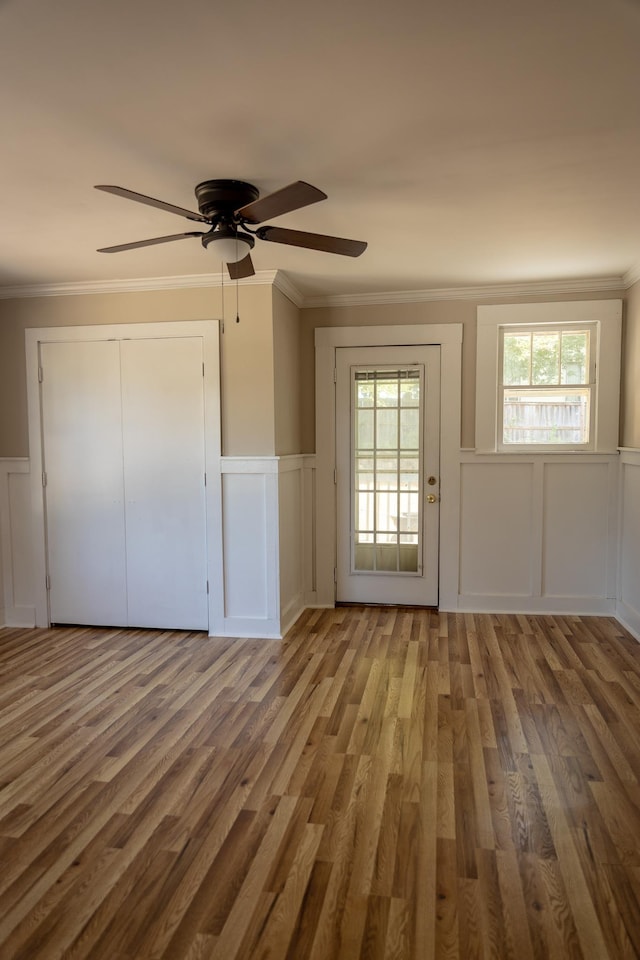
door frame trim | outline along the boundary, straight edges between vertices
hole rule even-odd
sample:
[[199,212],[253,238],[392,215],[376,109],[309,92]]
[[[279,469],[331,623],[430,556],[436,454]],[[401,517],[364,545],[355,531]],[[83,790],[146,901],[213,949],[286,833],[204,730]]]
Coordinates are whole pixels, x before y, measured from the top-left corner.
[[209,584],[209,635],[222,633],[224,620],[223,597],[222,511],[220,462],[221,458],[220,379],[219,323],[215,320],[195,320],[142,323],[32,328],[25,330],[32,527],[32,539],[36,627],[50,626],[46,581],[47,561],[43,482],[42,432],[39,372],[39,345],[44,342],[50,342],[201,337],[203,342],[204,379],[205,465],[207,477],[205,493],[207,536],[207,576]]
[[336,349],[342,347],[437,345],[441,347],[440,460],[441,485],[439,574],[439,605],[442,610],[454,610],[457,604],[459,547],[460,445],[463,323],[446,324],[421,324],[315,328],[316,392],[316,570],[317,604],[321,606],[333,606],[335,602],[334,570],[337,562],[336,545],[336,487],[334,481],[336,465],[336,439],[335,435],[336,399],[334,372],[336,365]]

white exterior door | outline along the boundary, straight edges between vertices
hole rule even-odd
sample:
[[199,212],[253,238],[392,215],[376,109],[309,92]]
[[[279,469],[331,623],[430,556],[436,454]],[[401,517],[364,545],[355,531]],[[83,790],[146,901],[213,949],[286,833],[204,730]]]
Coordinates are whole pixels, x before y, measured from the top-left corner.
[[41,344],[43,464],[46,480],[45,492],[50,622],[197,629],[208,628],[203,373],[202,340],[183,338],[58,342]]
[[336,596],[337,601],[437,606],[438,600],[440,357],[439,346],[341,348],[336,350],[336,435],[337,545]]

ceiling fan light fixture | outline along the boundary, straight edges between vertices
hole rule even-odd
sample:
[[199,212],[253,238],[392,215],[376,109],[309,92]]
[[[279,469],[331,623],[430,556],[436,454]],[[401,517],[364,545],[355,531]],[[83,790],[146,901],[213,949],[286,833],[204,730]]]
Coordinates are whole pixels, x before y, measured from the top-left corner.
[[221,224],[215,227],[202,237],[202,243],[205,248],[214,243],[213,251],[217,258],[226,263],[235,263],[244,259],[251,251],[255,243],[254,239],[250,234],[237,230],[232,226]]

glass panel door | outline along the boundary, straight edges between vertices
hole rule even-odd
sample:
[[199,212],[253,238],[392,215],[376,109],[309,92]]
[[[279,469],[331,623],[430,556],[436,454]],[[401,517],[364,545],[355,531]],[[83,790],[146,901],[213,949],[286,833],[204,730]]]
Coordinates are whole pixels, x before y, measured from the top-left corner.
[[335,573],[337,601],[435,606],[438,600],[440,361],[440,348],[436,345],[338,348],[336,352],[336,564]]
[[353,529],[352,572],[377,574],[419,574],[422,568],[421,517],[421,457],[422,403],[424,372],[420,364],[402,368],[352,368],[353,452]]

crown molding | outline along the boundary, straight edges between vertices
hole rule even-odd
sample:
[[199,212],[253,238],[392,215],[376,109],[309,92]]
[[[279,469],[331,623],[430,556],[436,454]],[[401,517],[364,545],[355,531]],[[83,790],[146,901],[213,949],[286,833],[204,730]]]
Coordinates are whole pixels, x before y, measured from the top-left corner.
[[624,288],[623,278],[619,276],[590,279],[510,283],[405,291],[394,291],[365,294],[343,295],[305,298],[303,304],[304,308],[354,306],[367,305],[409,303],[443,300],[477,300],[529,296],[541,296],[612,291],[619,291]]
[[[511,283],[369,293],[305,297],[283,270],[259,271],[253,276],[239,281],[240,285],[273,285],[298,308],[362,306],[423,302],[443,300],[479,300],[529,296],[548,296],[612,291],[619,292],[640,280],[640,263],[623,276],[570,280]],[[194,275],[25,285],[0,288],[0,299],[12,299],[155,291],[217,287],[233,283],[220,272]]]
[[305,306],[304,297],[288,276],[288,275],[281,270],[276,270],[273,282],[274,286],[297,307],[300,308]]
[[624,286],[627,289],[640,280],[640,262],[638,262],[629,269],[623,276]]
[[[38,284],[8,287],[0,287],[0,299],[16,299],[32,297],[49,297],[155,291],[212,287],[221,287],[223,280],[226,287],[235,282],[220,273],[209,273],[196,275],[93,281],[85,281],[49,284]],[[237,281],[243,286],[273,284],[280,286],[281,282],[276,275],[282,271],[259,271],[254,276]],[[285,292],[290,289],[300,296],[295,287],[287,279]]]

